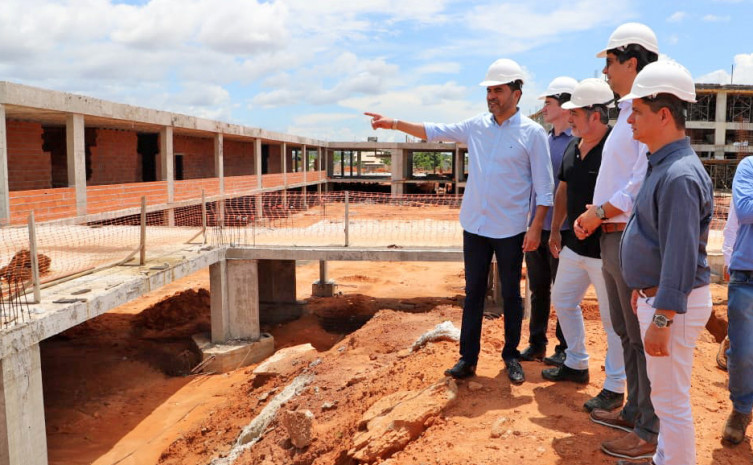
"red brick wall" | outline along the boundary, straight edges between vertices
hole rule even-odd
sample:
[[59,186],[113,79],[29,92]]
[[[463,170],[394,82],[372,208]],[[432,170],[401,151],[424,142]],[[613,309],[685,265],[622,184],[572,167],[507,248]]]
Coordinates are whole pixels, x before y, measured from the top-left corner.
[[[214,169],[214,140],[211,138],[202,138],[183,136],[174,136],[174,154],[183,154],[183,169],[184,179],[192,179],[211,178],[215,176]],[[225,141],[225,147],[227,147],[227,141]]]
[[282,162],[280,154],[281,152],[281,146],[276,144],[270,144],[269,147],[268,172],[268,174],[281,173],[282,171]]
[[224,160],[224,176],[237,176],[256,175],[255,167],[254,142],[245,142],[225,140],[223,156]]
[[92,174],[86,185],[90,186],[99,185],[105,185],[137,182],[141,180],[141,166],[140,157],[137,151],[138,136],[135,132],[106,129],[97,129],[96,144],[91,147],[91,158]]
[[42,127],[40,123],[6,120],[9,187],[10,191],[30,190],[51,188],[51,161],[49,153],[42,151]]
[[10,197],[11,219],[11,224],[26,224],[29,214],[33,209],[36,222],[76,216],[75,190],[72,188],[59,188],[57,189],[29,190],[21,192],[12,193]]

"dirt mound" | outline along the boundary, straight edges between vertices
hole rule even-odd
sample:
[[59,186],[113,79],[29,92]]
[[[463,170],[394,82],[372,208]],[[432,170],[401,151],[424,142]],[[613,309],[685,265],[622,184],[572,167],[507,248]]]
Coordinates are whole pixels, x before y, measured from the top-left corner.
[[[7,266],[0,268],[0,278],[4,278],[8,282],[23,282],[31,279],[31,270],[32,264],[31,263],[32,255],[28,249],[23,249],[14,254]],[[38,268],[40,276],[50,273],[51,259],[47,255],[41,254],[37,254]]]
[[211,326],[210,293],[202,288],[197,290],[191,289],[176,293],[155,304],[141,312],[133,321],[135,331],[143,337],[189,336],[194,333],[210,330]]

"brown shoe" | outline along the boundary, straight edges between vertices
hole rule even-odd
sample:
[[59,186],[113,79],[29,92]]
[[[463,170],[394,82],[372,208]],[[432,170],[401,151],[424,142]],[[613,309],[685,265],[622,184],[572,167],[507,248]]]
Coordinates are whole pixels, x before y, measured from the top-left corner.
[[720,369],[727,371],[727,356],[726,352],[729,348],[730,341],[728,335],[720,344],[716,357],[716,362]]
[[591,421],[606,426],[622,430],[626,432],[632,432],[634,428],[634,423],[622,418],[620,410],[612,411],[603,410],[598,408],[591,411],[590,416]]
[[643,440],[633,432],[631,432],[626,435],[617,439],[601,443],[601,450],[610,455],[621,458],[634,460],[639,459],[651,459],[656,451],[656,444],[649,443]]
[[751,421],[751,414],[746,414],[733,410],[726,421],[722,436],[723,440],[727,441],[733,444],[738,444],[744,440],[746,430]]

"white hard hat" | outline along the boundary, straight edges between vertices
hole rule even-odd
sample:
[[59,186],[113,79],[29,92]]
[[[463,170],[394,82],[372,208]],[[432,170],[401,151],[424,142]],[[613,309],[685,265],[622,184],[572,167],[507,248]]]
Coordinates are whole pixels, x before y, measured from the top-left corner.
[[658,42],[655,34],[652,29],[645,25],[640,23],[630,22],[632,23],[626,23],[618,27],[611,35],[605,49],[599,52],[596,56],[600,58],[606,57],[608,50],[635,44],[643,46],[645,49],[658,54],[659,52]]
[[576,79],[566,76],[559,76],[550,82],[545,92],[538,97],[538,99],[542,100],[549,96],[554,96],[559,95],[565,93],[572,94],[573,90],[578,83]]
[[570,101],[564,103],[561,107],[567,110],[592,106],[593,105],[605,105],[609,107],[615,97],[608,83],[603,80],[595,78],[588,78],[580,82],[575,88],[571,96]]
[[648,64],[638,73],[633,83],[630,93],[621,98],[620,101],[630,100],[649,96],[654,97],[659,94],[664,93],[671,94],[686,102],[695,103],[696,99],[695,85],[689,71],[683,66],[675,61],[667,60],[663,60]]
[[478,85],[486,87],[507,84],[519,80],[524,80],[523,72],[519,64],[512,60],[503,58],[495,61],[488,69],[485,80]]

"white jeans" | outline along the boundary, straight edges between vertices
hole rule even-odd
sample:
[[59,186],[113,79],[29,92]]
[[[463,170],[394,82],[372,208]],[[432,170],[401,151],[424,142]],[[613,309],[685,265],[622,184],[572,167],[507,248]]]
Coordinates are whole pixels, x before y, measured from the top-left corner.
[[[691,376],[694,348],[698,337],[708,320],[712,310],[712,301],[709,285],[695,289],[689,294],[687,304],[687,313],[675,315],[670,329],[669,357],[654,357],[646,354],[647,373],[651,383],[651,399],[656,413],[660,420],[660,427],[656,454],[653,459],[656,465],[696,465],[695,433],[690,401],[690,392]],[[651,299],[638,298],[638,316],[643,340],[655,312]]]
[[579,255],[565,246],[560,253],[557,275],[552,292],[552,303],[556,311],[563,334],[567,342],[565,365],[573,369],[587,369],[589,357],[585,343],[585,327],[580,303],[590,284],[594,286],[597,296],[602,324],[607,336],[607,351],[605,363],[606,378],[603,387],[611,392],[623,393],[625,389],[625,371],[621,340],[612,327],[608,298],[602,270],[602,260]]

